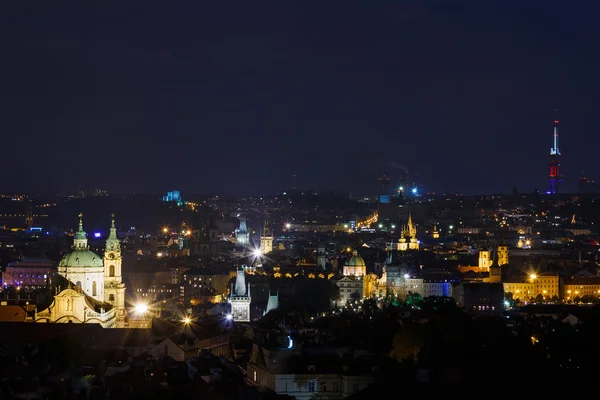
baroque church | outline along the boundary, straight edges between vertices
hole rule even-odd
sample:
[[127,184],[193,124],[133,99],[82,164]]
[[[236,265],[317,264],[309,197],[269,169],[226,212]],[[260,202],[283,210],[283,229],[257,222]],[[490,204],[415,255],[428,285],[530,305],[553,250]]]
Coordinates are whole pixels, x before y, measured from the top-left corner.
[[48,308],[36,314],[36,322],[65,323],[98,323],[107,328],[124,327],[126,319],[125,300],[125,286],[122,280],[122,257],[120,243],[117,237],[114,218],[114,214],[109,234],[106,241],[104,255],[101,257],[89,249],[87,235],[83,228],[82,216],[80,213],[78,230],[75,235],[72,251],[64,255],[58,266],[58,273],[66,283],[67,287],[57,291],[51,304]]

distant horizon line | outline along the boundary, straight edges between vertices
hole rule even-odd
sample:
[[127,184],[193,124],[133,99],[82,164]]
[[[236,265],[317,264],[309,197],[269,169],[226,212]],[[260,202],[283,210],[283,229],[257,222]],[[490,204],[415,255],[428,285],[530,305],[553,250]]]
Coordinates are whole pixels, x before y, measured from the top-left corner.
[[[182,199],[189,198],[210,198],[214,197],[229,198],[245,198],[276,197],[288,193],[299,194],[303,193],[328,194],[335,194],[342,195],[353,198],[366,198],[371,197],[375,198],[380,195],[374,194],[355,194],[351,191],[334,189],[330,190],[300,189],[293,190],[289,189],[273,194],[247,195],[235,194],[217,194],[187,193],[180,191]],[[161,192],[112,192],[105,190],[106,194],[100,195],[88,194],[84,197],[78,197],[76,192],[65,192],[51,193],[42,191],[26,192],[13,191],[7,192],[0,192],[0,198],[19,196],[25,196],[29,197],[40,196],[61,197],[77,199],[78,198],[128,196],[155,196],[159,199],[164,196],[169,191]],[[410,198],[420,198],[430,196],[462,196],[467,197],[486,196],[512,196],[516,193],[508,192],[468,193],[440,193],[432,191],[415,197],[411,196],[406,196]],[[553,196],[591,194],[600,194],[600,193],[590,193],[570,192],[558,193],[554,195],[544,191],[532,192],[525,192],[517,191],[516,195],[523,196],[544,195]]]

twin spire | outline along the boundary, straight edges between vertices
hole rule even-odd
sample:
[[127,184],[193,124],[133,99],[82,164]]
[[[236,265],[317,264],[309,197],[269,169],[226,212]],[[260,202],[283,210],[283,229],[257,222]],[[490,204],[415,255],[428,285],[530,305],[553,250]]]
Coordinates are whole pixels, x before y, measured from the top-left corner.
[[[73,248],[81,250],[87,250],[88,246],[87,239],[87,235],[83,228],[83,213],[78,213],[79,220],[78,229],[75,235],[74,243]],[[109,231],[109,235],[107,239],[107,244],[113,241],[118,242],[116,231],[115,222],[115,215],[111,213],[111,226]]]
[[416,237],[416,230],[412,221],[412,217],[410,212],[409,211],[407,224],[403,229],[403,237],[417,238]]

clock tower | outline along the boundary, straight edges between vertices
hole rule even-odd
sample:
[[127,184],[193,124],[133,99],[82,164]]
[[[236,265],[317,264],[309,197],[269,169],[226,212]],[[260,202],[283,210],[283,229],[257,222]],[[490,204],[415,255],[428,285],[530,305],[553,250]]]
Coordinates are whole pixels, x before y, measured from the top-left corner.
[[125,286],[122,280],[122,257],[120,243],[117,237],[115,225],[114,215],[113,213],[111,226],[109,235],[106,241],[104,256],[104,300],[112,305],[115,309],[117,317],[117,327],[123,327],[126,314],[125,305]]

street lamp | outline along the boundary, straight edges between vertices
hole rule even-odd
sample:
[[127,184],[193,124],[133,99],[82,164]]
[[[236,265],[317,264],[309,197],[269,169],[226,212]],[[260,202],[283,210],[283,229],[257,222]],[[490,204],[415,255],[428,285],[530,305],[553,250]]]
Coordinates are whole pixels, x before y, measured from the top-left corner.
[[134,309],[137,314],[145,314],[148,310],[148,306],[144,303],[139,303],[135,305]]

